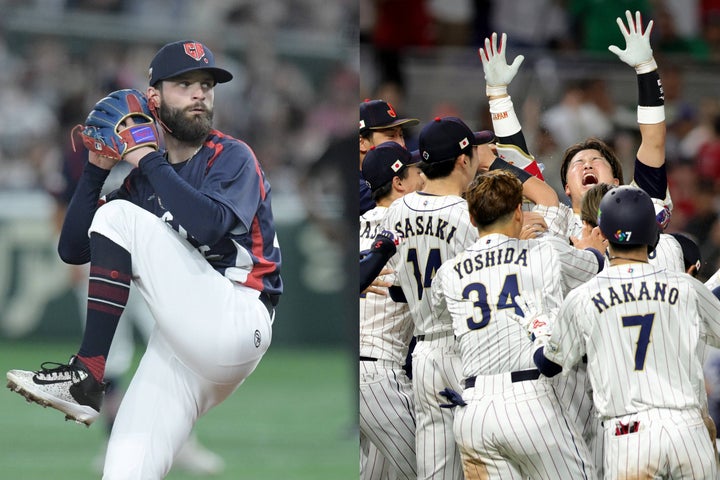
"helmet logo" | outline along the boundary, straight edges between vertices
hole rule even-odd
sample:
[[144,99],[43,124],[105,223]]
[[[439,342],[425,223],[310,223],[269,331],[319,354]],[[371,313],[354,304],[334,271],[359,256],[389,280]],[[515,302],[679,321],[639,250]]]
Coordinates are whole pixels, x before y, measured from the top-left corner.
[[628,231],[624,232],[620,230],[617,230],[614,235],[615,239],[619,242],[629,242],[632,234],[632,231]]

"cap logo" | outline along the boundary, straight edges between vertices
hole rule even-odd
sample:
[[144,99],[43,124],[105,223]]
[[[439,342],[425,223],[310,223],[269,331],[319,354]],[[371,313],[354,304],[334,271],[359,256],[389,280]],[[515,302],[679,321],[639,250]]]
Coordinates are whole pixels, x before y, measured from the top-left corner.
[[459,144],[461,148],[462,149],[466,148],[469,144],[469,140],[465,136],[459,143]]
[[205,56],[203,45],[197,42],[188,42],[183,45],[184,50],[186,54],[195,60],[198,61]]
[[397,173],[403,166],[403,163],[398,159],[391,165],[391,169],[395,172]]
[[422,156],[426,161],[428,160],[430,156],[428,151],[424,151],[422,152]]
[[359,129],[361,129],[365,128],[365,121],[361,119],[359,122]]
[[397,117],[397,115],[393,107],[390,103],[387,103],[387,104],[389,108],[387,111],[387,112],[390,117],[395,118]]

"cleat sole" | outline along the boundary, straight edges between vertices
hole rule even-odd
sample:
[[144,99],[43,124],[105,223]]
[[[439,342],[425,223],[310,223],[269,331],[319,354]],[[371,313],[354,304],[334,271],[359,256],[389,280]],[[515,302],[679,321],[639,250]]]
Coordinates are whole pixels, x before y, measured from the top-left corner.
[[61,410],[45,399],[42,398],[23,388],[12,380],[8,380],[7,388],[16,393],[17,393],[25,398],[26,402],[38,404],[44,408],[51,407],[57,409],[66,414],[65,421],[74,421],[75,423],[82,424],[89,428],[90,426],[97,417],[97,415],[91,418],[76,417]]

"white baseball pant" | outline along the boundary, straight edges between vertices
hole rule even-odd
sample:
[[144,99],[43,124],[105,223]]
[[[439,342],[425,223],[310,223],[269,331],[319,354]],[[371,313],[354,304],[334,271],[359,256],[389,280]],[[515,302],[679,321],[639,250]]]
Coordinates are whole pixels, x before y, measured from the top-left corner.
[[121,404],[109,441],[103,479],[162,479],[168,473],[175,455],[185,441],[198,418],[228,397],[253,372],[270,344],[272,320],[257,291],[232,282],[215,271],[200,253],[159,218],[129,202],[118,200],[102,205],[96,213],[90,231],[102,234],[131,253],[133,280],[148,305],[156,323],[146,350]]

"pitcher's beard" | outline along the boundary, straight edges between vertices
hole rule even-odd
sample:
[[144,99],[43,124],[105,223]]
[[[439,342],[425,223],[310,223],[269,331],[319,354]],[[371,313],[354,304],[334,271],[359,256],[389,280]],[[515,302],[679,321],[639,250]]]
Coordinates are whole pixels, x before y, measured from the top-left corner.
[[201,144],[206,139],[212,128],[214,113],[212,110],[208,110],[204,113],[199,115],[195,114],[188,118],[183,109],[161,106],[158,113],[161,121],[169,128],[171,135],[181,142],[194,145]]

